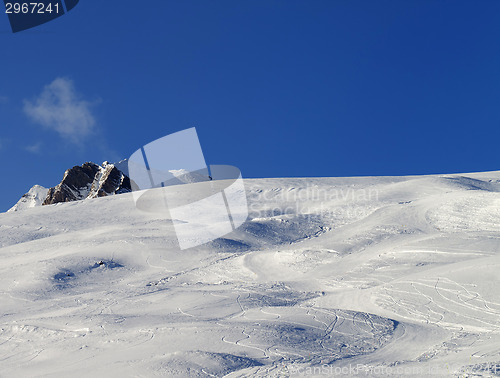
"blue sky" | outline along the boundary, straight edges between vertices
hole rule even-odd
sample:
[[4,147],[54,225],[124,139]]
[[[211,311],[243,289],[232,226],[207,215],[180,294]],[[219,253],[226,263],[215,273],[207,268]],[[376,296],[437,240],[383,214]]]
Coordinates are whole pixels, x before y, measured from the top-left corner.
[[[140,146],[167,134],[196,126],[208,164],[230,164],[241,168],[244,177],[394,175],[462,172],[500,169],[497,158],[500,114],[500,1],[356,1],[352,0],[178,1],[83,1],[64,17],[30,30],[12,35],[6,15],[0,18],[1,63],[0,96],[0,154],[4,179],[0,199],[0,212],[9,208],[33,185],[56,186],[66,169],[87,161],[115,161],[129,156]],[[45,112],[54,96],[64,104],[61,117],[52,117]]]

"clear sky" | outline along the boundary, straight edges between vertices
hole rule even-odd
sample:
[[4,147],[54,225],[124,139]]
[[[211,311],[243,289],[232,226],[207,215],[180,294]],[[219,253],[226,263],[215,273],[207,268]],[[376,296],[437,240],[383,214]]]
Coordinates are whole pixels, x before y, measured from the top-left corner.
[[[9,209],[34,183],[49,187],[58,184],[65,170],[86,161],[115,161],[129,156],[139,147],[164,135],[196,126],[208,164],[230,164],[241,168],[244,177],[397,175],[498,170],[500,103],[500,1],[416,0],[373,1],[338,0],[268,0],[98,1],[82,0],[70,13],[37,28],[12,35],[6,15],[0,15],[1,66],[0,91],[0,153],[2,173],[0,212]],[[56,102],[63,110],[55,117],[49,108]]]

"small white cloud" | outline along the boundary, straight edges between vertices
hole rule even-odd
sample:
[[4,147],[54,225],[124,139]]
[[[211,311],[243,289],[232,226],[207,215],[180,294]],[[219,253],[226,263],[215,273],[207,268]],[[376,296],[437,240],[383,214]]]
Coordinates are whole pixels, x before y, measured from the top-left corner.
[[33,121],[40,124],[46,128],[57,132],[65,139],[77,144],[81,143],[84,138],[90,135],[94,131],[95,121],[91,111],[91,103],[80,98],[78,94],[75,90],[73,82],[66,78],[56,78],[54,81],[45,87],[40,95],[32,101],[25,100],[24,105],[24,111]]
[[27,151],[36,154],[40,153],[40,151],[42,146],[42,142],[37,142],[32,145],[26,146],[25,149]]

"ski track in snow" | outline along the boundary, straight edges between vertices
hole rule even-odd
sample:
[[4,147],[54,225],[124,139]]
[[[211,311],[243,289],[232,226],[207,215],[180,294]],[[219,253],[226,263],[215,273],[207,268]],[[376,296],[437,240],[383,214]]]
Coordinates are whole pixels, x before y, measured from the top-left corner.
[[465,175],[305,179],[259,179],[245,181],[251,214],[245,225],[223,238],[186,251],[179,252],[171,220],[136,210],[129,194],[0,214],[0,298],[2,305],[0,324],[0,376],[85,376],[274,377],[307,375],[307,369],[323,368],[310,375],[325,376],[355,365],[380,371],[367,376],[500,376],[500,180],[500,171]]

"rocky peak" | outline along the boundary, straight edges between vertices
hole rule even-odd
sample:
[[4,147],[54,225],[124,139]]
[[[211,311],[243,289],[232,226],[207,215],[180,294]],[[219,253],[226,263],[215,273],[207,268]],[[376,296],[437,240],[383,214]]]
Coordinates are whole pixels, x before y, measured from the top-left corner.
[[43,205],[53,204],[63,202],[68,202],[90,198],[100,197],[127,192],[131,191],[129,178],[115,167],[113,164],[106,162],[101,166],[91,162],[87,162],[80,166],[76,166],[66,171],[60,184],[54,187],[49,189],[47,196],[44,201]]
[[94,180],[91,187],[90,192],[87,198],[92,198],[101,197],[114,194],[118,194],[131,191],[130,182],[129,178],[114,165],[104,161],[103,165],[99,168],[99,172],[94,176]]

